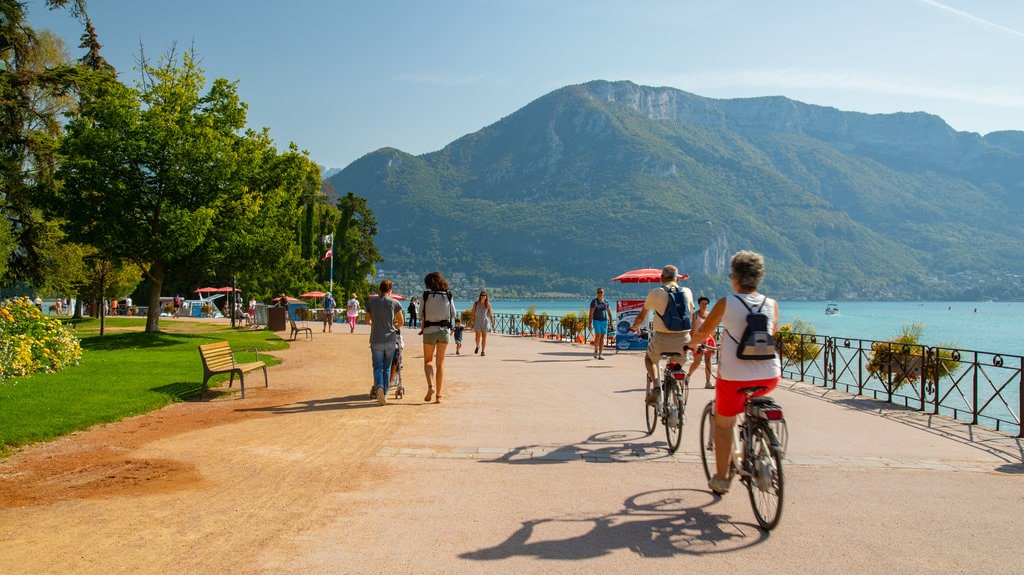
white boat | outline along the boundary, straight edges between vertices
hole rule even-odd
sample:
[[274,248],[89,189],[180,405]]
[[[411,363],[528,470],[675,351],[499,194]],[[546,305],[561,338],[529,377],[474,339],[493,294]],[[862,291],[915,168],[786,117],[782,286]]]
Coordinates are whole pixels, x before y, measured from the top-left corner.
[[828,303],[825,309],[825,313],[828,315],[837,315],[840,313],[838,305],[835,303]]

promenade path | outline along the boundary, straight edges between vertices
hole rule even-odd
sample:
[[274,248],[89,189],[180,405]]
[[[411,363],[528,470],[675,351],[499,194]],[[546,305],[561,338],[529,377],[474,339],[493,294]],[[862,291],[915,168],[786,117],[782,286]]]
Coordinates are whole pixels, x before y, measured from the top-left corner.
[[641,354],[619,353],[597,362],[588,346],[491,334],[486,357],[474,356],[471,332],[460,356],[449,355],[443,404],[425,404],[420,339],[408,329],[405,365],[406,397],[382,407],[368,397],[371,378],[366,325],[350,335],[344,326],[276,353],[285,363],[270,369],[270,388],[251,386],[244,401],[233,393],[185,403],[26,449],[0,464],[0,574],[231,573],[286,574],[347,573],[723,573],[749,569],[774,573],[1020,573],[1024,507],[1024,468],[1021,441],[1003,434],[786,380],[773,395],[785,409],[791,435],[785,463],[786,499],[780,526],[768,535],[757,528],[744,488],[736,481],[730,494],[718,499],[707,490],[697,450],[698,415],[712,393],[694,381],[681,452],[668,456],[662,427],[651,436],[644,434]]

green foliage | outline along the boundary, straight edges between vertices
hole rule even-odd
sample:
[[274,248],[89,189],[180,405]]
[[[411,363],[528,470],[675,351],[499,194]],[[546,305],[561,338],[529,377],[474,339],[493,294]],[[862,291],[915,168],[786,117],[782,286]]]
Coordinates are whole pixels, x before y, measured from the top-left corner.
[[26,297],[0,302],[0,381],[16,377],[28,376],[40,372],[57,372],[69,366],[77,365],[81,357],[80,341],[58,319],[46,316]]
[[796,317],[792,323],[781,326],[775,331],[774,338],[781,358],[797,363],[812,360],[820,354],[821,346],[814,343],[816,332],[813,326]]
[[462,311],[459,315],[462,325],[471,328],[473,325],[475,320],[473,312],[471,308]]
[[535,306],[531,305],[527,310],[522,317],[523,324],[531,330],[536,336],[543,336],[549,319],[549,316],[547,312],[543,312],[539,314],[536,311]]
[[[868,373],[878,378],[889,390],[894,392],[907,383],[914,384],[922,377],[933,383],[943,376],[955,374],[962,367],[959,361],[952,359],[952,351],[944,349],[933,355],[932,350],[920,342],[924,327],[924,323],[910,322],[905,324],[900,335],[886,342],[876,342],[871,345],[872,351],[865,369]],[[937,345],[941,348],[956,348],[955,342]]]
[[574,339],[579,334],[583,332],[586,327],[586,320],[588,315],[588,311],[582,311],[578,313],[569,312],[560,318],[560,325],[563,331],[567,333],[570,339]]

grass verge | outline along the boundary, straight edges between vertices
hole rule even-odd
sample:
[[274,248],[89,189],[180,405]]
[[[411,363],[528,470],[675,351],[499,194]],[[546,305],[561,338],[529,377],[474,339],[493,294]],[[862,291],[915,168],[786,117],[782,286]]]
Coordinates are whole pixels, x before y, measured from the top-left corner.
[[[241,362],[253,361],[256,355],[250,349],[256,348],[262,352],[286,348],[288,343],[270,331],[233,330],[229,327],[190,321],[161,320],[161,334],[144,334],[145,319],[136,318],[106,318],[105,335],[99,336],[99,320],[87,319],[78,323],[76,329],[83,351],[81,364],[58,373],[14,378],[0,382],[0,458],[8,456],[13,449],[39,441],[48,441],[72,432],[152,411],[199,394],[202,387],[202,366],[197,347],[202,344],[227,340],[236,352],[236,359]],[[271,355],[261,353],[260,359],[271,365],[281,363]],[[226,379],[227,375],[211,378],[211,388]]]

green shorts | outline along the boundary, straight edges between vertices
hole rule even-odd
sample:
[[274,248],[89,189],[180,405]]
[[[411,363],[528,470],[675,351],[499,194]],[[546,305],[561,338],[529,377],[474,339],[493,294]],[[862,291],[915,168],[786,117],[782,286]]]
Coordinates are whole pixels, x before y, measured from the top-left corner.
[[443,329],[438,331],[430,333],[424,333],[422,337],[423,339],[423,343],[429,345],[446,344],[450,343],[450,331]]

